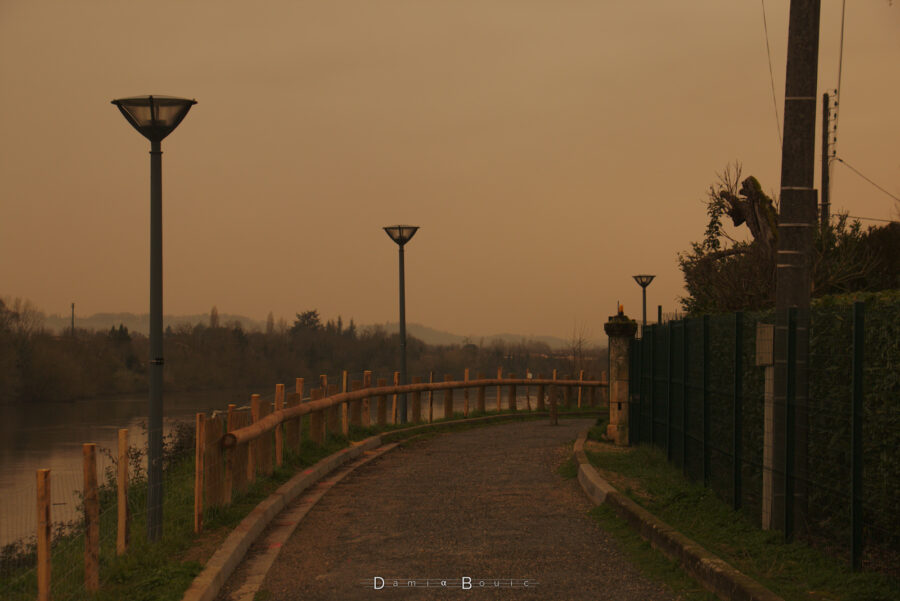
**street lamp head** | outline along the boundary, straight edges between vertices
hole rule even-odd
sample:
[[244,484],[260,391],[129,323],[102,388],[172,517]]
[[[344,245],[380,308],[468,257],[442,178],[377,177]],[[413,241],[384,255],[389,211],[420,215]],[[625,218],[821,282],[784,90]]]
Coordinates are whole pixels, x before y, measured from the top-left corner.
[[655,277],[655,275],[634,275],[633,277],[638,284],[643,288],[646,288],[652,281]]
[[402,247],[404,245],[411,239],[419,228],[418,226],[398,225],[393,226],[388,226],[383,228],[395,243]]
[[155,96],[149,95],[112,100],[128,121],[145,137],[152,142],[159,142],[175,129],[185,117],[192,105],[196,104],[196,100],[164,96]]

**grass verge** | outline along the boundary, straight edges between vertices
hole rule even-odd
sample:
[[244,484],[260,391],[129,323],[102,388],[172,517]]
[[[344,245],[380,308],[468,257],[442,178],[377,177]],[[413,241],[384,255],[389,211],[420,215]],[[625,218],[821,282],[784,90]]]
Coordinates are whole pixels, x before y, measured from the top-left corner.
[[[606,479],[627,496],[682,533],[788,601],[894,601],[900,598],[900,584],[881,574],[869,573],[854,573],[840,562],[801,542],[785,543],[779,533],[762,530],[743,513],[734,511],[710,490],[684,479],[680,471],[667,462],[664,453],[647,445],[624,450],[608,444],[587,451],[588,457]],[[594,512],[595,519],[618,537],[618,525],[625,523],[603,505]],[[625,542],[626,549],[634,544]]]

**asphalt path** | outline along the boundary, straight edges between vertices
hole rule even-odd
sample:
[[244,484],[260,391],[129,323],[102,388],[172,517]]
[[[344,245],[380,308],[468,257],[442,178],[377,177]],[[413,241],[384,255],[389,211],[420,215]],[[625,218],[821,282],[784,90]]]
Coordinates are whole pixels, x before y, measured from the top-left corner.
[[476,428],[407,444],[355,469],[329,489],[308,512],[285,543],[263,581],[257,599],[292,600],[443,599],[663,600],[672,598],[662,587],[645,579],[625,560],[612,539],[587,515],[591,505],[575,480],[561,478],[556,470],[571,454],[571,443],[593,420],[561,420],[557,427],[543,420]]

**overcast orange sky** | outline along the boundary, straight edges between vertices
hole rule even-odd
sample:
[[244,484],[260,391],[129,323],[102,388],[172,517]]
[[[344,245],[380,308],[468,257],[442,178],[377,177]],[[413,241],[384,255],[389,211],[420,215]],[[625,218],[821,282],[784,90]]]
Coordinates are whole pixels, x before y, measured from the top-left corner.
[[[647,304],[673,311],[684,292],[676,255],[704,234],[704,192],[726,164],[737,159],[773,195],[779,190],[780,150],[767,61],[762,5],[754,1],[423,0],[234,2],[1,0],[0,22],[0,296],[28,298],[47,313],[67,314],[73,301],[79,314],[149,310],[149,143],[129,126],[109,100],[133,95],[164,94],[194,98],[199,102],[163,146],[165,313],[202,313],[212,308],[261,319],[270,311],[290,322],[296,312],[316,307],[325,319],[341,315],[363,324],[397,320],[397,250],[381,228],[399,222],[422,226],[407,248],[407,320],[473,337],[502,332],[570,337],[574,328],[603,339],[602,325],[620,300],[630,315],[640,318],[640,290],[630,275],[654,273]],[[837,154],[893,194],[900,195],[900,5],[883,0],[848,1]],[[881,219],[897,218],[897,203],[841,165],[834,165],[834,209]],[[819,93],[837,86],[841,2],[825,0],[822,11]],[[765,0],[779,116],[782,112],[789,0]]]

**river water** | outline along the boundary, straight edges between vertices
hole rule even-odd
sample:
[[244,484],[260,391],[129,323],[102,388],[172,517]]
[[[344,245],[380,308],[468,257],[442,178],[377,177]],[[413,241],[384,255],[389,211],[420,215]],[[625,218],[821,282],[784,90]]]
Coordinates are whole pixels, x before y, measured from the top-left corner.
[[[68,402],[25,403],[0,405],[0,545],[34,534],[36,523],[36,470],[51,469],[52,521],[66,521],[76,518],[77,494],[83,484],[81,447],[83,443],[96,443],[98,447],[97,462],[101,480],[109,461],[99,448],[106,448],[115,453],[118,428],[129,429],[129,444],[142,448],[146,443],[146,433],[143,428],[148,412],[148,395],[115,398],[88,399]],[[165,393],[164,398],[164,430],[169,433],[177,422],[192,422],[196,413],[227,409],[228,402],[249,403],[249,394],[236,395],[225,392],[203,392],[199,393]]]

